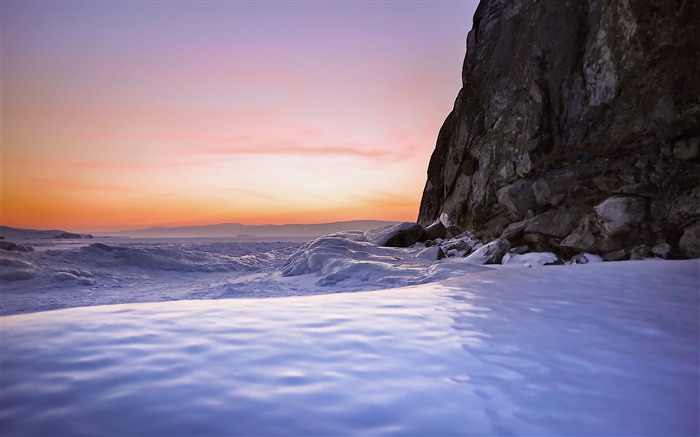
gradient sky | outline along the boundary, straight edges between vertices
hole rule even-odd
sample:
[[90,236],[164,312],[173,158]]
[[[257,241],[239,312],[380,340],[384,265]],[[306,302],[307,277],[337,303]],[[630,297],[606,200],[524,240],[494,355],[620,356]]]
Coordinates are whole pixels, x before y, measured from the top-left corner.
[[273,2],[96,2],[2,1],[2,225],[19,227],[98,231],[144,227],[235,222],[251,224],[304,222],[309,223],[359,219],[415,220],[429,160],[439,129],[458,93],[467,32],[478,2],[339,2],[335,1]]

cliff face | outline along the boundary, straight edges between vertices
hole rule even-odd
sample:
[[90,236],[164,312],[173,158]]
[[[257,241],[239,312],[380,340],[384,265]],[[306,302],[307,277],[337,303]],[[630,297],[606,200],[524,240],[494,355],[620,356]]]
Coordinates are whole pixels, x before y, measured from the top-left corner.
[[700,217],[700,29],[700,2],[695,0],[482,0],[475,14],[463,68],[463,87],[441,130],[428,169],[428,178],[420,207],[419,222],[426,225],[438,218],[493,239],[506,229],[510,243],[527,245],[533,250],[552,250],[568,253],[585,251],[622,257],[658,246],[673,256],[700,256],[697,245]]

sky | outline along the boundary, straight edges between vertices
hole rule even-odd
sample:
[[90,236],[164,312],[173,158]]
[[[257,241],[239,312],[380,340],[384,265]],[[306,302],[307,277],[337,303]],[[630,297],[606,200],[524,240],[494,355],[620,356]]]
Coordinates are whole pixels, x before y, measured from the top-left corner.
[[467,35],[478,1],[299,1],[284,2],[183,1],[1,1],[2,144],[1,224],[15,227],[96,231],[233,222],[249,224],[314,223],[361,219],[415,221],[430,158],[440,126],[451,109],[459,89]]

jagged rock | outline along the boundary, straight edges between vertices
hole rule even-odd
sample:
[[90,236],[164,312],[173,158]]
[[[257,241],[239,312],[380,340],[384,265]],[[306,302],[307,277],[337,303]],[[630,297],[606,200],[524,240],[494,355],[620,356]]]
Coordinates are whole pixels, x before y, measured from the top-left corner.
[[507,239],[500,238],[482,246],[465,258],[465,262],[473,264],[496,264],[500,263],[503,257],[510,250],[510,244]]
[[525,245],[523,246],[518,246],[510,249],[509,252],[509,253],[514,254],[523,254],[529,252],[530,249],[529,246]]
[[510,223],[510,219],[507,216],[499,215],[485,223],[482,230],[477,233],[482,237],[483,240],[488,240],[499,237],[506,228]]
[[681,160],[690,160],[698,156],[698,152],[700,139],[696,138],[690,141],[677,141],[673,149],[673,155],[677,158]]
[[537,233],[549,236],[558,237],[564,237],[571,233],[576,227],[583,215],[582,210],[577,208],[559,209],[550,211],[537,215],[527,222],[525,229],[525,233]]
[[618,179],[606,176],[598,176],[592,179],[592,180],[595,185],[599,191],[606,192],[610,192],[614,191],[619,184]]
[[527,225],[528,221],[519,221],[521,222],[512,223],[508,225],[501,235],[501,238],[504,238],[510,240],[516,239],[522,235]]
[[532,190],[539,206],[556,205],[562,201],[571,190],[576,181],[576,174],[572,171],[563,170],[549,173],[538,179],[532,185]]
[[685,228],[682,236],[679,242],[679,247],[684,256],[691,258],[696,258],[700,257],[700,222]]
[[644,245],[640,245],[633,248],[632,249],[630,255],[630,259],[633,260],[640,260],[644,259],[649,258],[651,253],[651,249],[648,246]]
[[602,222],[604,227],[609,234],[614,236],[628,232],[641,223],[645,215],[645,201],[636,197],[626,197],[616,196],[607,199],[594,208],[595,212]]
[[434,240],[438,238],[446,238],[447,230],[443,224],[443,223],[437,220],[425,228],[425,230],[428,239]]
[[456,226],[452,225],[451,225],[447,227],[447,238],[454,238],[460,236],[464,231],[460,228]]
[[651,248],[651,253],[658,257],[660,257],[664,259],[668,258],[671,252],[671,247],[669,244],[665,243],[661,243]]
[[624,249],[619,250],[607,253],[602,258],[606,261],[618,261],[623,259],[626,257],[626,253]]
[[581,224],[570,234],[563,239],[560,243],[560,247],[581,251],[586,251],[592,248],[595,242],[595,237],[587,228],[586,224]]
[[[654,0],[630,0],[609,2],[585,0],[575,2],[482,0],[473,18],[462,73],[462,88],[440,132],[430,163],[418,221],[424,225],[442,217],[463,228],[480,233],[496,213],[518,222],[530,211],[540,213],[549,209],[584,208],[586,214],[614,192],[649,197],[650,213],[617,227],[608,219],[608,232],[592,232],[596,240],[592,249],[601,254],[617,251],[616,244],[627,250],[661,236],[644,234],[656,222],[670,241],[677,241],[686,224],[700,221],[700,196],[695,195],[700,162],[691,144],[698,138],[700,106],[700,62],[700,1]],[[565,194],[554,194],[555,183],[540,183],[549,173],[576,168],[575,176]]]
[[[405,222],[399,224],[386,226],[370,230],[365,233],[365,237],[371,242],[380,246],[397,247],[409,247],[417,242],[421,242],[427,240],[427,235],[422,226],[416,223]],[[94,246],[101,243],[97,243],[90,246]]]
[[443,244],[442,249],[448,257],[453,257],[460,256],[465,256],[469,254],[473,251],[473,247],[478,243],[473,239],[469,236],[465,236],[457,239],[453,239]]
[[528,180],[520,180],[515,183],[502,188],[497,192],[498,201],[512,212],[519,214],[523,216],[530,210],[534,210],[537,206],[537,201],[532,189],[532,181]]

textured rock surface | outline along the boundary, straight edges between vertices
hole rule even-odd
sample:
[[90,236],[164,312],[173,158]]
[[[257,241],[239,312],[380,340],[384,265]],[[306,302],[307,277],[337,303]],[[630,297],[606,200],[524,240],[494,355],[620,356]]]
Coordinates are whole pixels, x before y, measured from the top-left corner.
[[[613,195],[637,196],[645,200],[645,216],[633,231],[611,235],[602,223],[579,223],[581,232],[566,242],[574,247],[587,247],[601,255],[625,249],[627,258],[635,246],[670,244],[672,256],[689,256],[678,245],[685,228],[700,220],[700,158],[697,151],[700,135],[700,5],[696,0],[582,0],[578,1],[482,0],[475,14],[463,69],[463,87],[439,134],[436,148],[431,158],[418,221],[426,225],[438,219],[487,236],[499,216],[515,223],[548,211],[578,207],[586,215],[594,215],[594,207]],[[556,247],[556,240],[541,244]]]

